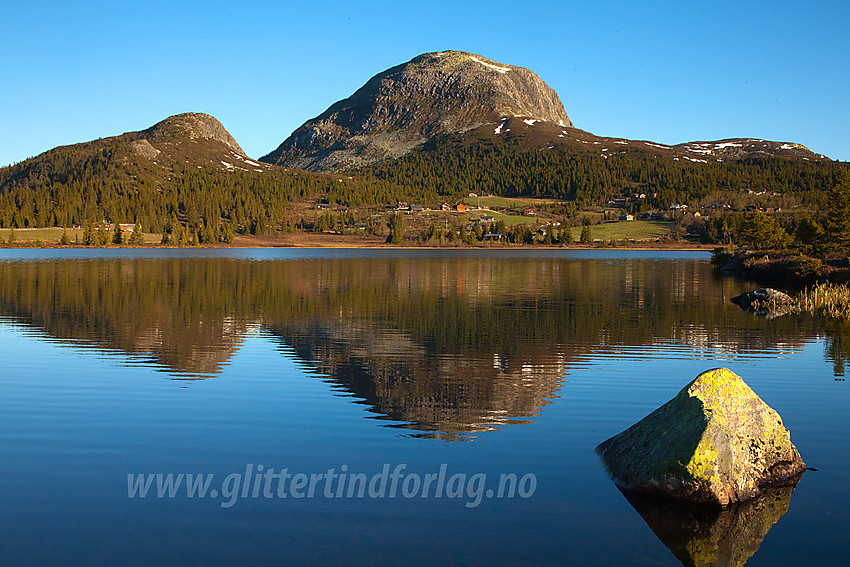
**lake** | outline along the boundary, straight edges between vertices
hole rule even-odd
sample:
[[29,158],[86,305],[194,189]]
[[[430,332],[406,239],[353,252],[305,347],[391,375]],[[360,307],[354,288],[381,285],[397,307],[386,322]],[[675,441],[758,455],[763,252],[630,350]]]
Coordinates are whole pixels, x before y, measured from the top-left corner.
[[[731,304],[728,298],[758,286],[715,274],[705,253],[566,250],[111,250],[0,250],[0,452],[0,552],[3,564],[399,565],[677,565],[684,564],[825,565],[840,563],[850,545],[850,412],[850,392],[843,377],[850,352],[850,326],[805,315],[760,319]],[[794,489],[778,490],[759,503],[712,515],[626,499],[608,478],[593,448],[669,400],[701,371],[721,366],[734,370],[781,416],[810,468]]]

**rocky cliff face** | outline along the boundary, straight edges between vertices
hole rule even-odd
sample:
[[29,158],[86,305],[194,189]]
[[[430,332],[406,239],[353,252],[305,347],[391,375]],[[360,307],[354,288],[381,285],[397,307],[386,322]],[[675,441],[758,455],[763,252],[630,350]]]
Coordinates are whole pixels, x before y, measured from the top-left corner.
[[274,151],[260,160],[270,163],[318,171],[338,170],[366,165],[385,158],[401,156],[420,144],[441,134],[465,132],[489,123],[497,123],[504,117],[523,117],[551,123],[560,127],[573,126],[557,94],[530,70],[500,63],[469,53],[454,51],[422,54],[408,62],[376,75],[350,97],[334,104],[324,113],[301,126]]

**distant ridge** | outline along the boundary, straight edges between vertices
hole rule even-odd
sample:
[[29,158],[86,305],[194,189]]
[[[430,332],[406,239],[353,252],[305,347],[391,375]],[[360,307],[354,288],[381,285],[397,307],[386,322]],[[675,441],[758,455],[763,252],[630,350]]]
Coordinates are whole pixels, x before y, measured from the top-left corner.
[[[670,145],[650,141],[598,136],[580,129],[560,127],[549,122],[519,117],[509,117],[495,124],[484,125],[454,137],[455,141],[472,144],[487,140],[510,141],[513,145],[528,149],[532,148],[558,150],[567,153],[595,153],[603,158],[627,151],[648,154],[659,158],[695,163],[712,163],[768,156],[813,161],[830,160],[826,156],[819,154],[800,144],[748,138],[732,138],[715,141],[699,141]],[[441,142],[435,141],[425,146],[432,149]]]

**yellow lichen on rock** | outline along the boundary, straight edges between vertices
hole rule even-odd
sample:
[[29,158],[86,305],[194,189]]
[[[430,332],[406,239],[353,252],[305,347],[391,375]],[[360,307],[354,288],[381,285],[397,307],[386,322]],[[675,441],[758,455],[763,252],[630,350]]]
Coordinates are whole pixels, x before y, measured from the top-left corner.
[[707,482],[711,482],[719,480],[717,472],[717,450],[711,439],[703,437],[693,454],[691,460],[687,463],[685,467],[690,474],[696,479],[703,480]]
[[615,481],[625,489],[649,491],[690,500],[726,505],[758,496],[765,487],[790,481],[805,470],[805,466],[777,412],[764,403],[744,381],[729,369],[719,368],[703,372],[670,401],[627,430],[599,445],[597,449]]

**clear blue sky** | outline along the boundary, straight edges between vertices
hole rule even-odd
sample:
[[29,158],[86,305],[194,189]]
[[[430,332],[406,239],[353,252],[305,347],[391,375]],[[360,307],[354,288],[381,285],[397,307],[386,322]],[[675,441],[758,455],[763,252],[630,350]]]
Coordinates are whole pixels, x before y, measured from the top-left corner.
[[298,126],[357,89],[372,75],[424,52],[452,49],[470,51],[500,62],[531,68],[558,92],[575,126],[597,134],[674,143],[735,137],[752,137],[801,143],[834,159],[850,160],[850,4],[845,1],[697,2],[472,2],[456,1],[403,2],[172,1],[92,2],[0,2],[0,166],[16,162],[54,147],[145,128],[170,115],[191,110],[215,115],[253,158],[271,152]]

